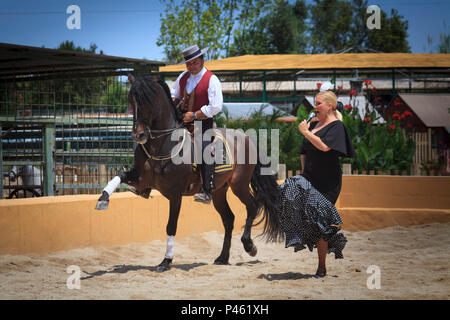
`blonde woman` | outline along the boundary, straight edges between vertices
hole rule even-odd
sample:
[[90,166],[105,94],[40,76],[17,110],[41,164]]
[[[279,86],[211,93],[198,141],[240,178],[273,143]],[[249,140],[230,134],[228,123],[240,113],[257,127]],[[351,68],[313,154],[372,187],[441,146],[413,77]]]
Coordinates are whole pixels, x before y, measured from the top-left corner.
[[323,277],[327,274],[325,262],[327,253],[334,252],[336,259],[343,258],[342,251],[347,240],[342,233],[336,233],[341,229],[335,225],[343,224],[334,205],[340,193],[342,182],[342,173],[339,162],[339,157],[355,157],[355,152],[351,140],[342,121],[342,116],[337,109],[337,97],[332,91],[324,91],[316,94],[315,109],[317,121],[310,124],[305,120],[300,123],[298,127],[300,131],[305,137],[300,149],[302,166],[302,175],[286,179],[285,183],[281,186],[281,196],[279,214],[281,227],[286,237],[286,247],[294,246],[295,251],[304,249],[306,244],[310,250],[317,246],[319,262],[315,277]]

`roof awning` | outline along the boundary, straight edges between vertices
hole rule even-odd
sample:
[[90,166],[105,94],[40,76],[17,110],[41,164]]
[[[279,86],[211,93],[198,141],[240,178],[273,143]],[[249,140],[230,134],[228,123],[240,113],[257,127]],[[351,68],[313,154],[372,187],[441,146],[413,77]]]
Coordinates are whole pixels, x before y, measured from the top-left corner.
[[[247,71],[290,70],[323,70],[356,69],[386,69],[411,68],[430,69],[441,68],[446,69],[450,68],[450,54],[422,54],[400,53],[346,53],[344,54],[280,54],[258,55],[246,55],[210,61],[205,61],[205,66],[210,70],[214,72],[223,71]],[[159,69],[160,72],[181,72],[186,70],[185,64],[169,65]]]
[[427,127],[450,127],[450,94],[430,94],[408,93],[399,94],[401,98],[414,112]]
[[101,72],[106,72],[113,73],[120,69],[125,69],[146,72],[156,71],[161,66],[165,66],[164,62],[113,56],[83,52],[53,49],[19,45],[12,44],[0,43],[0,79],[32,79],[38,77],[56,77],[74,73],[83,74],[91,74],[95,75]]

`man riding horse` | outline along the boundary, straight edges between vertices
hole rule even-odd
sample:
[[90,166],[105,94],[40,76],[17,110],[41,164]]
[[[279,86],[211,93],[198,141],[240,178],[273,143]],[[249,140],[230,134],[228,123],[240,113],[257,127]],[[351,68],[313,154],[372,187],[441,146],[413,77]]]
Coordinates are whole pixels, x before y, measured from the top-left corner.
[[[128,95],[128,100],[133,109],[133,128],[131,133],[133,140],[138,144],[134,151],[134,165],[130,171],[121,171],[108,182],[96,204],[96,210],[104,210],[108,208],[110,196],[122,182],[136,189],[138,195],[148,194],[151,189],[157,189],[169,202],[169,215],[166,227],[167,241],[166,253],[163,260],[156,270],[162,272],[170,269],[174,256],[174,243],[183,196],[193,195],[201,190],[200,176],[195,169],[196,163],[192,162],[191,151],[201,144],[192,144],[188,130],[180,124],[180,119],[193,120],[194,115],[200,118],[205,117],[208,109],[202,107],[196,111],[188,111],[183,115],[173,102],[169,88],[163,80],[151,75],[133,77],[129,75],[131,85]],[[221,128],[215,128],[217,138],[224,143],[227,157],[230,161],[229,170],[222,171],[214,177],[216,188],[211,193],[212,202],[216,211],[220,214],[225,233],[220,254],[214,261],[215,264],[228,264],[235,216],[228,203],[227,192],[229,188],[245,207],[247,215],[241,241],[246,252],[253,257],[258,253],[251,236],[252,227],[264,222],[263,234],[269,239],[276,239],[280,236],[278,219],[276,212],[279,190],[276,178],[268,164],[262,164],[256,141],[240,130]],[[213,148],[216,155],[221,156],[219,144]],[[254,220],[260,213],[264,214],[255,225]],[[206,152],[202,162],[210,161]],[[188,161],[178,162],[178,156]],[[195,88],[193,94],[197,97]]]
[[[213,116],[217,114],[222,110],[223,100],[221,84],[218,77],[204,67],[204,55],[208,48],[200,50],[199,46],[195,45],[183,50],[184,62],[186,65],[187,70],[180,74],[173,86],[172,94],[172,98],[177,106],[182,100],[180,108],[184,112],[183,122],[187,124],[200,119],[202,126],[202,135],[209,129],[213,129]],[[215,190],[214,165],[202,161],[200,168],[203,183],[202,188],[204,193],[194,195],[194,200],[208,203],[211,201],[211,190]],[[205,148],[212,142],[203,140],[201,144],[202,156]]]

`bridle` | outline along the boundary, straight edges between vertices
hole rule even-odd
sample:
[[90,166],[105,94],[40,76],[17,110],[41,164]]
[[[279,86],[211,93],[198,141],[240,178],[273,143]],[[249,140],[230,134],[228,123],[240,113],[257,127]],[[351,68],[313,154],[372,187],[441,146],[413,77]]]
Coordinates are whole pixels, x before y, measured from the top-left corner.
[[[186,138],[186,133],[189,131],[185,127],[184,123],[180,124],[173,128],[165,129],[151,129],[148,124],[144,123],[146,128],[149,133],[149,137],[151,140],[155,140],[173,133],[174,131],[179,129],[183,129],[183,139],[181,144],[179,148],[176,153],[164,155],[160,156],[161,155],[152,155],[147,149],[144,144],[140,144],[144,152],[150,160],[155,160],[160,161],[172,159],[172,158],[180,153],[184,145]],[[134,102],[133,125],[133,129],[136,130],[138,121],[137,120],[137,103],[135,97],[133,97]],[[175,108],[179,108],[183,103],[184,99],[182,99]],[[159,133],[159,135],[153,136],[152,133]]]
[[[160,161],[169,160],[171,159],[180,153],[183,148],[183,147],[185,143],[187,133],[188,135],[188,131],[186,128],[182,128],[183,132],[183,139],[180,145],[178,150],[176,152],[161,156],[157,155],[151,155],[148,151],[144,144],[140,144],[143,150],[149,159],[154,160]],[[173,131],[177,129],[181,129],[181,127],[179,128],[170,129],[169,128],[170,132],[162,134],[163,135],[157,136],[160,137],[166,135],[173,132]],[[167,131],[165,130],[157,130],[160,131]]]

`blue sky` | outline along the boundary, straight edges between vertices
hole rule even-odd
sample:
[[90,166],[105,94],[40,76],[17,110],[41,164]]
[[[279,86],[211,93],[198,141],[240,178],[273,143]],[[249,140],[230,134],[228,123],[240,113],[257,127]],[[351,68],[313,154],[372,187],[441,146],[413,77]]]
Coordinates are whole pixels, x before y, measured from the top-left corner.
[[[162,60],[164,56],[162,47],[156,45],[160,27],[160,14],[165,9],[159,0],[135,0],[121,1],[113,0],[109,1],[97,0],[42,0],[38,1],[28,0],[0,0],[0,42],[54,48],[64,41],[69,40],[82,47],[87,48],[93,42],[108,55],[136,58],[146,58],[152,60]],[[427,1],[423,0],[381,0],[379,1],[369,1],[368,5],[375,4],[390,15],[391,8],[394,8],[409,21],[409,42],[413,53],[436,51],[440,32],[450,32],[450,0]],[[69,30],[66,26],[66,20],[70,15],[65,12],[70,4],[77,4],[81,9],[81,30]],[[428,45],[428,36],[433,38],[434,48]],[[448,25],[444,28],[444,21]]]

